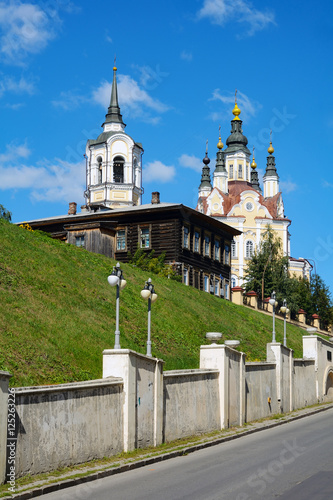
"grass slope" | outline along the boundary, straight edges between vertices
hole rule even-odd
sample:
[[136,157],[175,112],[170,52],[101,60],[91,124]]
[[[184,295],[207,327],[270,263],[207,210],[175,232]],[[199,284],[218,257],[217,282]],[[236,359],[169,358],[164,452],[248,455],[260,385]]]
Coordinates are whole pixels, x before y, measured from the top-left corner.
[[[10,371],[13,375],[11,385],[20,386],[66,382],[100,378],[102,374],[102,351],[107,348],[113,348],[115,324],[115,289],[108,285],[107,278],[115,261],[54,240],[40,232],[31,232],[0,220],[0,369]],[[270,317],[220,299],[163,277],[152,276],[158,298],[152,307],[152,354],[165,360],[165,369],[195,368],[199,367],[199,346],[205,342],[206,331],[221,331],[224,339],[240,339],[240,349],[247,354],[247,360],[265,360],[266,343],[271,340],[272,321]],[[148,277],[147,273],[131,265],[122,265],[128,285],[120,293],[120,347],[132,349],[142,353],[146,353],[147,321],[147,303],[139,296],[145,281]],[[302,330],[291,325],[287,325],[288,346],[294,349],[296,358],[301,356]],[[283,321],[276,320],[277,341],[281,343],[283,336]]]

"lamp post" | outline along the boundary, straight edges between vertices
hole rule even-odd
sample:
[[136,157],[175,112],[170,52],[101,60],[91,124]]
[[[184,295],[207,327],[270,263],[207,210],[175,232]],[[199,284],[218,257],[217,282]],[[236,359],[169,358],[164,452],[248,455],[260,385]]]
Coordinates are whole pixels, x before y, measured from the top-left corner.
[[275,328],[275,308],[277,304],[275,291],[273,291],[269,300],[270,305],[272,305],[273,309],[273,324],[272,339],[272,343],[275,343],[276,341]]
[[120,267],[119,261],[114,267],[113,265],[113,270],[111,274],[110,274],[108,278],[108,283],[112,286],[117,286],[116,301],[116,323],[115,338],[115,342],[114,349],[120,349],[120,342],[119,319],[119,293],[120,289],[123,289],[126,285],[126,281],[123,277],[123,273]]
[[286,341],[286,318],[290,311],[289,310],[287,306],[286,298],[285,300],[284,298],[282,308],[281,306],[280,310],[284,315],[284,335],[283,344],[285,347],[287,346]]
[[148,300],[148,325],[147,348],[147,356],[152,356],[151,349],[151,303],[155,302],[157,298],[157,294],[155,292],[154,286],[152,282],[150,277],[145,283],[144,289],[142,290],[141,291],[141,296],[146,300]]

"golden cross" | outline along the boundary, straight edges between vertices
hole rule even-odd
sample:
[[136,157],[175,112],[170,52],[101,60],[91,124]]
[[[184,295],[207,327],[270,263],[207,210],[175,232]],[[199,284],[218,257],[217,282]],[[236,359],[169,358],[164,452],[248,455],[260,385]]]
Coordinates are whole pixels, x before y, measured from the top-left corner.
[[206,141],[206,153],[208,153],[208,138]]
[[235,103],[237,103],[237,89],[235,89]]

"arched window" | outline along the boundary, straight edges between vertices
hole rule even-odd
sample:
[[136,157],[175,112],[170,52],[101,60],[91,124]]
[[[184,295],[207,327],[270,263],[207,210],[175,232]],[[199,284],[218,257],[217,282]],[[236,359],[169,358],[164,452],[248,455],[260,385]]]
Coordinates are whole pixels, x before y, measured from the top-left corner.
[[237,286],[237,277],[234,275],[232,275],[231,280],[231,287],[233,288]]
[[254,252],[254,245],[253,241],[249,240],[246,243],[245,256],[248,260],[249,259],[253,256]]
[[113,181],[116,183],[123,183],[124,181],[124,160],[122,157],[118,156],[114,158],[113,165]]
[[98,158],[97,156],[98,170],[98,176],[97,183],[100,184],[102,183],[102,158],[100,155]]

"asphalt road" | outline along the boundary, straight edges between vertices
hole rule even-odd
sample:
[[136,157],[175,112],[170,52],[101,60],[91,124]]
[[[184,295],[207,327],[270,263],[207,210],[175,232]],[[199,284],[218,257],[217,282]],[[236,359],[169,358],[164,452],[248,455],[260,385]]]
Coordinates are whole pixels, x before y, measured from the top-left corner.
[[268,500],[278,498],[282,500],[333,500],[333,408],[321,413],[288,423],[274,428],[250,435],[183,456],[70,488],[42,496],[46,500],[219,500]]

